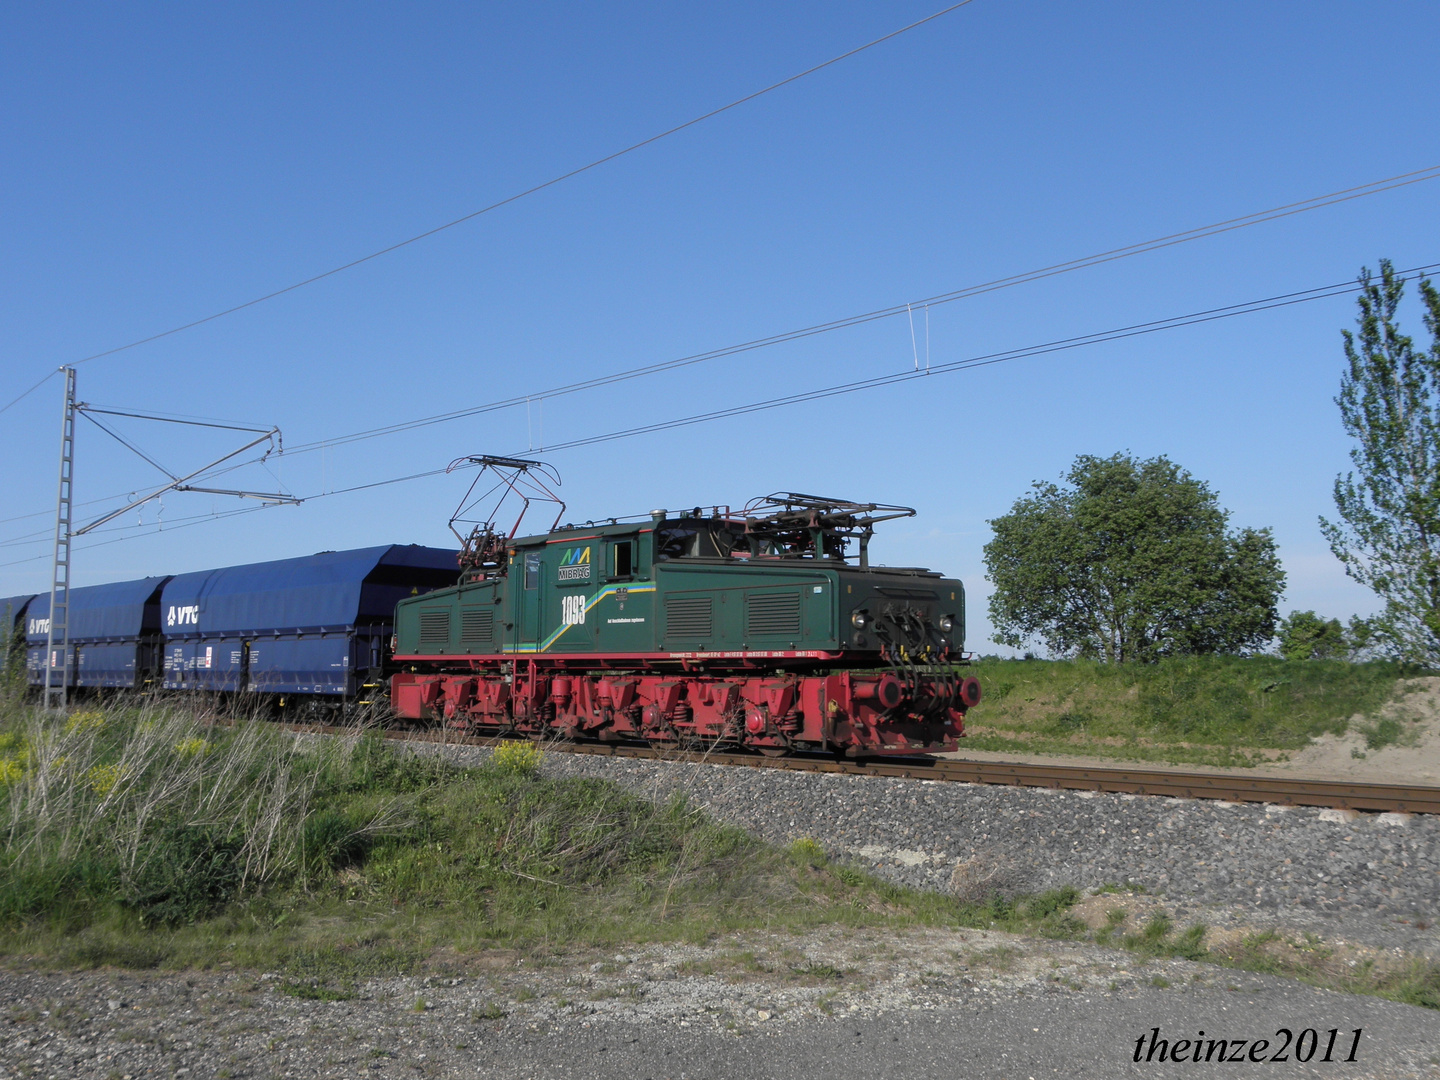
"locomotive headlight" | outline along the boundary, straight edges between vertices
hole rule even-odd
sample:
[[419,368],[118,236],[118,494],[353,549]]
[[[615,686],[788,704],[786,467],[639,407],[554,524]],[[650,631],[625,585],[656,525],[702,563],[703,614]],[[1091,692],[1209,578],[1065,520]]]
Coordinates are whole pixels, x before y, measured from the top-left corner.
[[940,617],[938,621],[938,626],[943,632],[948,633],[954,628],[954,621],[953,617],[947,614]]
[[857,611],[852,614],[851,622],[853,626],[858,629],[862,629],[867,625],[868,620],[865,614],[861,611]]

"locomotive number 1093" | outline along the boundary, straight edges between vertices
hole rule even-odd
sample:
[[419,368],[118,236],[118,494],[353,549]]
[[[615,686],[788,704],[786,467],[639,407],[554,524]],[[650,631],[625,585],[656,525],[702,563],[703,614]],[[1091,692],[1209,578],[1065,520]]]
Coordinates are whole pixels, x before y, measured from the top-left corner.
[[562,597],[562,624],[569,626],[583,625],[585,621],[586,607],[586,598],[579,593]]

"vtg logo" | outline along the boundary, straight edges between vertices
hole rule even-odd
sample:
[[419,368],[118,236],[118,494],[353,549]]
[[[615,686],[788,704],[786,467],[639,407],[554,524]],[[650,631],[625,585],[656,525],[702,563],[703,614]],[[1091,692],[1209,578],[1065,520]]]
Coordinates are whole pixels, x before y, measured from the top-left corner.
[[591,576],[591,550],[589,546],[570,549],[564,552],[557,570],[557,582],[578,582],[589,581]]
[[197,604],[188,606],[169,606],[167,614],[167,626],[172,627],[179,625],[191,625],[198,626],[199,618],[199,608]]
[[37,636],[43,634],[48,634],[50,630],[50,619],[47,617],[43,619],[38,618],[29,620],[28,629],[28,634],[32,636]]

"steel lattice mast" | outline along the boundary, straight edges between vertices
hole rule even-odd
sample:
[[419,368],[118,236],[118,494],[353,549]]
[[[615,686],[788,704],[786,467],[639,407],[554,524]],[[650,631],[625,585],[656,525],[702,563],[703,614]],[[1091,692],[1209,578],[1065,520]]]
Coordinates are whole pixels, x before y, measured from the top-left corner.
[[[64,710],[67,702],[68,665],[68,618],[71,559],[76,373],[73,367],[61,368],[65,376],[65,385],[55,538],[45,656],[44,706]],[[53,685],[57,666],[57,640],[59,644],[58,667],[58,686]]]

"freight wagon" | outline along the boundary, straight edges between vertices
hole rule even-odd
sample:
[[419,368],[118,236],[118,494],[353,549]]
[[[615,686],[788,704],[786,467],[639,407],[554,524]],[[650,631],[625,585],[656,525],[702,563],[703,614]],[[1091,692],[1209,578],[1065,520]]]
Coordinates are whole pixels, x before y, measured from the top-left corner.
[[410,545],[392,545],[72,589],[69,612],[69,646],[63,659],[57,643],[46,658],[49,595],[31,598],[23,614],[27,640],[27,679],[32,686],[44,685],[47,665],[72,688],[225,692],[248,691],[277,695],[309,695],[335,701],[364,700],[367,692],[383,683],[396,602],[454,583],[458,574],[455,551]]
[[26,594],[0,599],[0,626],[3,626],[7,636],[12,635],[18,628],[23,633],[25,614],[30,603],[36,598],[35,594]]

